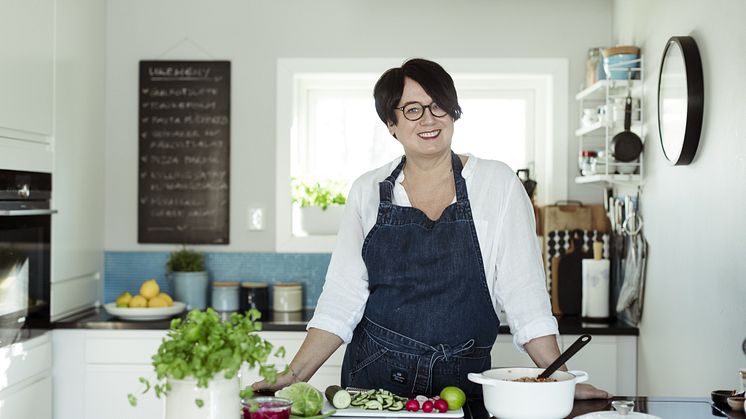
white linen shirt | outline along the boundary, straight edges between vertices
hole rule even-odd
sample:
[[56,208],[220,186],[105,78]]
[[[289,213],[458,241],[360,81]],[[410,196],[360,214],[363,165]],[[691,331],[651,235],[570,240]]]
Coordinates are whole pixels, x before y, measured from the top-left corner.
[[[533,209],[525,190],[512,170],[503,162],[469,157],[461,173],[465,180],[492,302],[497,315],[500,306],[505,310],[515,346],[522,352],[525,343],[537,337],[558,334],[557,320],[552,316],[535,228]],[[390,163],[362,175],[352,185],[322,291],[313,316],[307,327],[321,329],[337,335],[346,343],[350,342],[355,328],[362,318],[369,294],[367,270],[362,257],[362,248],[365,238],[376,222],[379,203],[379,183],[389,176],[402,159],[398,158]],[[392,203],[399,206],[412,207],[402,183],[404,176],[403,170],[397,178],[393,191]]]

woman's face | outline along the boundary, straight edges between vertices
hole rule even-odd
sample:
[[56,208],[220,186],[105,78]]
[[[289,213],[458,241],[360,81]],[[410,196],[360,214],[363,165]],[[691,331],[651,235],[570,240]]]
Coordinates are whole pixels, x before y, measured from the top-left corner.
[[[405,118],[402,110],[396,110],[398,122],[395,124],[389,120],[388,128],[390,133],[395,136],[402,145],[407,156],[430,156],[450,152],[454,123],[453,118],[447,114],[442,117],[434,117],[429,108],[424,110],[422,117],[416,121],[411,121]],[[433,100],[425,91],[419,83],[407,77],[405,80],[402,95],[397,107],[401,107],[416,102],[426,106],[432,104]]]

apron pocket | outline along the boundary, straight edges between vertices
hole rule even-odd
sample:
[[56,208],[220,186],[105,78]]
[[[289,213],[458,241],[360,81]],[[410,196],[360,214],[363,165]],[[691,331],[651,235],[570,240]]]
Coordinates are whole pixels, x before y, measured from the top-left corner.
[[400,395],[407,395],[411,393],[414,381],[416,377],[417,355],[404,353],[389,349],[376,341],[366,333],[365,334],[355,356],[355,365],[350,369],[349,378],[349,386],[372,389],[383,388]]

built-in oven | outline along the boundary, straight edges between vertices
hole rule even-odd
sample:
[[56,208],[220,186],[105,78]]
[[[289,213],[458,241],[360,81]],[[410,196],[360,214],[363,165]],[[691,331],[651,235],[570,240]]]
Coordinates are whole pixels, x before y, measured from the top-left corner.
[[51,190],[51,174],[32,172],[0,170],[0,346],[5,346],[25,336],[25,331],[44,330],[49,327],[50,313],[50,257],[51,215],[56,212],[50,208]]

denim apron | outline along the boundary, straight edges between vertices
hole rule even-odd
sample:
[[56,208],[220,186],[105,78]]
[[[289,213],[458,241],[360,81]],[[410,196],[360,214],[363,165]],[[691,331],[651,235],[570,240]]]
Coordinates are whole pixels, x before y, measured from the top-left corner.
[[343,387],[384,388],[401,395],[437,395],[444,386],[458,386],[470,397],[481,397],[481,386],[467,380],[468,372],[481,372],[491,367],[490,352],[497,335],[499,324],[487,286],[481,254],[459,157],[452,151],[452,164],[457,201],[446,208],[438,220],[430,220],[420,209],[393,205],[391,200],[394,184],[405,164],[405,157],[392,173],[380,185],[380,201],[376,223],[365,239],[362,249],[362,256],[368,272],[369,295],[363,317],[354,332],[343,361],[341,382]]

